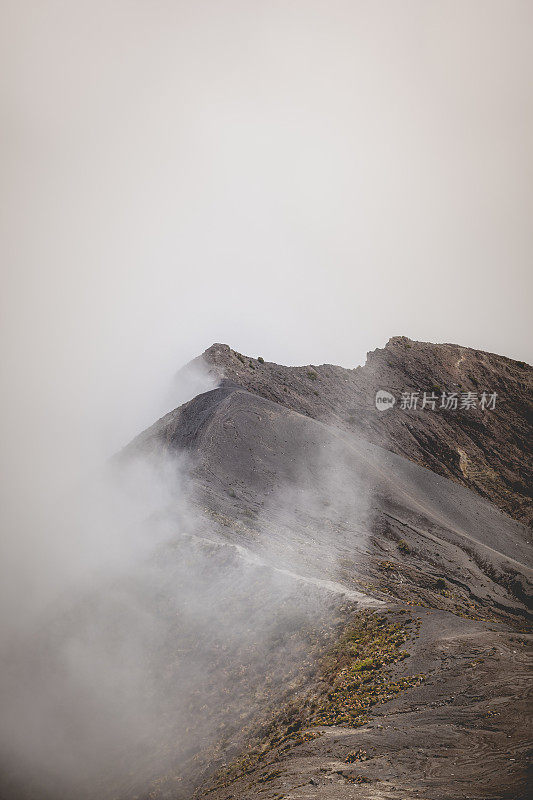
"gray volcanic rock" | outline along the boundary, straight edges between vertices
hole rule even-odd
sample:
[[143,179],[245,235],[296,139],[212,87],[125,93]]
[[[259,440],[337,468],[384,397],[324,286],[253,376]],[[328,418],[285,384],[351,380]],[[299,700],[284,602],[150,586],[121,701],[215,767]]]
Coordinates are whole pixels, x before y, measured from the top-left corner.
[[[213,344],[200,358],[215,374],[233,381],[246,389],[308,416],[359,434],[368,440],[472,489],[493,502],[509,515],[527,524],[532,524],[531,487],[533,483],[530,457],[533,410],[531,398],[533,371],[529,365],[501,356],[451,344],[435,344],[412,341],[404,337],[393,337],[384,348],[369,353],[365,365],[352,370],[327,364],[318,366],[287,367],[245,356],[222,344]],[[383,413],[376,412],[375,395],[379,389],[389,391],[398,399],[394,407]],[[418,409],[400,409],[401,392],[419,392]],[[458,410],[440,409],[442,391],[458,393]],[[460,409],[461,393],[474,392],[478,399],[476,408]],[[480,410],[482,392],[497,394],[495,409]],[[421,408],[424,391],[438,396],[435,410]]]
[[[197,489],[196,502],[214,513],[228,515],[227,537],[260,553],[264,548],[279,566],[291,567],[287,544],[301,548],[295,560],[312,575],[330,579],[337,578],[339,559],[354,559],[353,579],[356,575],[376,576],[366,545],[366,536],[376,531],[379,553],[388,554],[382,538],[405,541],[417,554],[414,560],[422,562],[425,574],[443,575],[468,588],[469,594],[481,599],[489,587],[482,565],[490,564],[490,605],[509,603],[516,611],[518,598],[524,599],[533,561],[529,529],[505,516],[487,501],[424,468],[368,442],[352,432],[340,431],[246,390],[225,380],[220,388],[201,395],[162,419],[129,446],[134,452],[190,450],[195,456],[193,472]],[[235,534],[231,520],[236,519],[242,520]],[[512,600],[504,600],[513,584]],[[424,563],[426,553],[431,563]]]
[[[212,800],[430,800],[523,800],[531,795],[527,769],[533,557],[526,499],[530,368],[504,358],[449,345],[427,345],[400,338],[370,355],[366,366],[352,371],[333,366],[285,367],[242,356],[225,345],[213,345],[201,358],[221,384],[175,409],[146,430],[113,459],[109,470],[120,477],[139,464],[142,482],[163,475],[163,501],[132,523],[157,539],[136,572],[106,576],[82,591],[54,623],[52,640],[30,642],[23,663],[45,662],[39,674],[54,678],[64,665],[58,655],[80,631],[88,630],[90,643],[103,627],[106,647],[144,663],[133,704],[148,708],[149,728],[109,737],[95,762],[83,762],[83,776],[43,773],[37,782],[18,760],[0,758],[0,795],[8,800],[180,800],[203,797]],[[429,390],[438,383],[439,387],[499,392],[495,411],[376,411],[375,391]],[[77,696],[77,681],[60,688],[62,716]],[[103,718],[114,729],[113,696],[94,716],[95,731]],[[133,647],[127,631],[141,620],[142,647]],[[84,742],[86,718],[73,734]],[[124,616],[120,598],[131,598]]]
[[[353,401],[345,370],[336,367],[286,368],[242,360],[227,348],[216,345],[207,354],[215,363],[236,363],[218,389],[199,396],[159,421],[130,445],[127,453],[189,452],[197,504],[215,524],[218,546],[233,548],[244,560],[293,581],[295,585],[346,603],[348,618],[370,608],[392,622],[407,610],[416,627],[407,643],[409,655],[378,681],[421,678],[422,683],[376,706],[367,724],[332,723],[325,727],[314,722],[312,709],[323,701],[324,679],[317,674],[289,700],[273,692],[268,714],[259,714],[241,738],[234,729],[234,749],[222,759],[223,770],[211,777],[208,760],[195,795],[218,800],[264,798],[432,798],[525,798],[528,792],[526,754],[528,703],[524,696],[531,640],[529,622],[532,570],[531,532],[478,494],[364,439],[345,418],[345,405]],[[379,427],[382,415],[371,409],[360,416]],[[160,787],[153,787],[151,797],[171,797]],[[324,396],[314,394],[308,383],[324,387]],[[363,765],[349,760],[362,750]],[[453,422],[459,429],[463,414]],[[311,368],[319,377],[308,378]]]

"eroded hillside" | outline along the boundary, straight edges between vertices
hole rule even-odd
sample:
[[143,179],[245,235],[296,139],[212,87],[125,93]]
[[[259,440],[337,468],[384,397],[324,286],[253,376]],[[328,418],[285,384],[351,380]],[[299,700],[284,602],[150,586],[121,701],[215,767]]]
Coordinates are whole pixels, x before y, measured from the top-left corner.
[[161,420],[133,444],[133,450],[172,452],[176,449],[194,454],[195,501],[216,524],[216,538],[221,547],[235,548],[243,560],[293,580],[295,585],[337,601],[335,643],[301,664],[307,680],[294,685],[292,694],[271,693],[269,709],[244,731],[237,724],[211,778],[208,769],[194,796],[228,800],[232,798],[389,798],[428,797],[447,800],[461,793],[474,799],[526,797],[528,791],[525,747],[528,703],[524,695],[530,650],[529,615],[532,568],[530,529],[514,521],[472,491],[369,442],[345,425],[317,420],[318,414],[291,408],[293,401],[281,403],[226,379],[219,388],[198,397]]
[[[141,556],[119,571],[105,572],[61,599],[29,641],[16,641],[4,664],[9,678],[3,704],[18,729],[16,691],[34,684],[40,688],[25,713],[38,720],[35,751],[5,751],[0,762],[0,794],[8,800],[313,800],[525,800],[528,795],[528,736],[533,560],[530,528],[508,514],[529,519],[525,495],[530,369],[509,360],[448,345],[424,345],[397,338],[354,371],[331,366],[285,367],[242,356],[224,345],[214,345],[201,358],[220,380],[219,387],[199,395],[156,422],[113,459],[108,469],[120,485],[131,470],[135,478],[127,499],[126,534],[142,541]],[[430,390],[437,379],[442,388],[498,392],[494,410],[376,410],[375,391]],[[111,499],[111,533],[117,521],[115,493]],[[29,671],[22,684],[16,665],[23,663]],[[139,502],[148,485],[152,503]]]
[[[505,357],[452,344],[430,344],[395,336],[382,348],[369,353],[365,366],[349,369],[331,365],[287,367],[243,355],[222,344],[214,344],[200,357],[214,373],[266,398],[311,417],[359,434],[364,438],[468,487],[490,500],[512,517],[527,524],[532,524],[531,487],[533,483],[530,457],[533,410],[531,399],[533,371],[529,365]],[[388,412],[376,413],[375,396],[378,390],[389,391],[397,402]],[[401,408],[401,394],[418,393],[417,408]],[[472,393],[475,407],[462,408],[464,394]],[[483,392],[489,405],[491,395],[495,395],[493,408],[481,409]],[[433,399],[422,409],[424,392]],[[457,409],[448,397],[453,392],[457,397]],[[441,408],[443,391],[449,407]]]

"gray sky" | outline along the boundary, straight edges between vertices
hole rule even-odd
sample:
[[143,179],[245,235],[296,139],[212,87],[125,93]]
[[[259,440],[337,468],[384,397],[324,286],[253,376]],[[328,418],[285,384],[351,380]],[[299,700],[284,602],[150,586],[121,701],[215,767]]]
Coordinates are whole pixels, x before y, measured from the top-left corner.
[[161,393],[176,368],[217,340],[245,352],[285,363],[333,362],[352,367],[392,335],[460,343],[531,361],[532,157],[533,4],[511,0],[390,2],[239,0],[52,1],[2,0],[2,296],[3,425],[16,443],[26,436],[25,460],[36,441],[72,462],[77,453],[98,455],[128,438],[161,411]]

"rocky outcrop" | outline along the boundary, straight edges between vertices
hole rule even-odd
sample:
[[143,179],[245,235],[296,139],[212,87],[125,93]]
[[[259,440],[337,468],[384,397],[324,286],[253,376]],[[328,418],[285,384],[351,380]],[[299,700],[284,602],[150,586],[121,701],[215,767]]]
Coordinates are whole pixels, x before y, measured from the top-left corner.
[[[349,369],[328,364],[288,367],[244,355],[223,344],[213,344],[201,358],[215,376],[233,381],[249,391],[310,417],[358,434],[370,441],[407,458],[479,493],[515,519],[531,525],[533,521],[531,498],[532,474],[530,454],[533,411],[531,396],[533,370],[527,363],[453,344],[435,344],[413,341],[405,337],[393,337],[384,348],[369,352],[365,366]],[[396,403],[386,411],[378,412],[375,403],[376,393],[383,389],[394,396]],[[410,406],[402,408],[402,393],[408,393]],[[483,400],[493,408],[482,408]]]
[[[212,641],[203,642],[211,671],[197,703],[220,725],[219,738],[206,749],[197,745],[190,762],[182,767],[196,798],[251,800],[266,798],[401,800],[423,796],[443,800],[455,797],[525,799],[528,791],[525,759],[529,613],[533,561],[530,529],[509,517],[477,493],[368,440],[373,430],[391,445],[380,420],[395,418],[372,407],[374,386],[363,389],[358,373],[331,366],[288,368],[247,359],[218,344],[205,357],[221,379],[220,387],[197,397],[164,417],[131,445],[131,452],[188,453],[195,488],[194,503],[210,521],[201,537],[214,551],[213,577],[227,570],[228,553],[242,561],[231,582],[242,583],[242,569],[255,574],[228,613],[221,629],[230,630],[263,607],[269,619],[284,621],[265,647],[258,626],[251,636],[257,660],[247,660],[243,675],[242,653],[227,652],[224,663]],[[190,789],[175,794],[175,774],[153,783],[150,797],[190,799]],[[414,438],[416,459],[431,455],[432,440],[427,432]],[[220,675],[235,674],[235,689],[208,694],[209,685],[222,685]],[[281,590],[280,578],[295,589],[289,599]],[[409,441],[407,424],[400,420],[398,427]],[[447,435],[461,429],[459,415]],[[233,717],[221,702],[230,698]],[[276,582],[274,595],[264,587]],[[290,630],[290,641],[278,635]],[[228,605],[222,591],[219,604]]]

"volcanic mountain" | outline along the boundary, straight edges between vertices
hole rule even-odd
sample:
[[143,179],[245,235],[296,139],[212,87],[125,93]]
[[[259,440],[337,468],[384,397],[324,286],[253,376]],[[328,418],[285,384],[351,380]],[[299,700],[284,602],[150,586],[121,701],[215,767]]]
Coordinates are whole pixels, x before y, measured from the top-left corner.
[[[318,366],[286,367],[243,355],[222,344],[213,344],[200,358],[216,376],[230,380],[252,392],[292,410],[359,436],[467,487],[488,499],[512,517],[527,524],[533,523],[531,489],[533,482],[530,453],[533,416],[531,399],[532,371],[527,363],[457,345],[417,342],[401,336],[390,339],[385,348],[369,352],[365,366],[349,369],[327,364]],[[394,395],[397,402],[391,413],[376,414],[375,395],[381,389]],[[482,407],[483,394],[495,404],[488,412]],[[408,394],[410,407],[400,408],[402,394]]]
[[[150,520],[166,532],[139,578],[150,587],[137,605],[152,620],[143,691],[156,723],[129,753],[114,744],[107,766],[85,784],[24,786],[24,778],[12,768],[4,782],[5,798],[107,797],[150,800],[299,800],[516,799],[530,797],[527,768],[533,560],[530,491],[531,367],[507,358],[451,344],[433,345],[396,337],[355,370],[329,365],[285,367],[215,344],[184,370],[206,370],[218,385],[164,416],[117,455],[111,468],[119,473],[138,461],[162,466],[178,463],[187,502],[174,503],[183,486],[175,483]],[[133,577],[113,583],[113,592],[132,592]],[[384,411],[375,406],[379,390],[395,398]],[[94,599],[74,611],[83,618]]]
[[[335,606],[317,617],[317,652],[297,641],[302,669],[288,647],[286,662],[261,678],[270,688],[261,707],[253,684],[246,689],[255,711],[238,733],[238,724],[197,781],[196,796],[217,798],[402,798],[515,798],[527,796],[526,759],[528,706],[526,696],[532,566],[530,486],[531,368],[522,362],[456,345],[419,343],[399,336],[369,355],[366,365],[352,370],[330,365],[286,367],[241,354],[222,344],[212,345],[199,360],[221,384],[164,417],[129,446],[135,452],[191,453],[195,503],[210,517],[218,546],[236,552],[246,565],[284,578],[298,591],[320,594]],[[385,390],[398,399],[387,411],[376,410],[376,391]],[[419,396],[417,407],[400,407],[404,394]],[[307,618],[300,628],[314,641]],[[458,397],[446,408],[441,396]],[[255,599],[270,601],[259,587]]]

